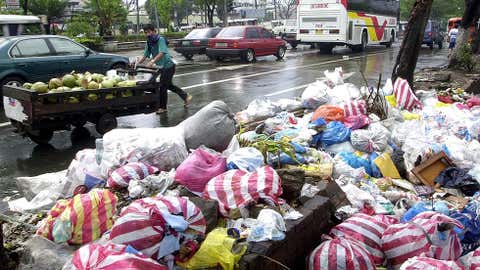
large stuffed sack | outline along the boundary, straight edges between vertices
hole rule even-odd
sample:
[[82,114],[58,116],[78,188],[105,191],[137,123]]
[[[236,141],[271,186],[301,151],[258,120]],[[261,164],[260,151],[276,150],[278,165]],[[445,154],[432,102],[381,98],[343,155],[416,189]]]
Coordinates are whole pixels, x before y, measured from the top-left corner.
[[387,264],[397,270],[408,258],[421,255],[436,259],[445,260],[457,260],[462,253],[462,247],[459,239],[454,230],[454,225],[463,230],[461,223],[445,215],[430,211],[418,214],[410,223],[399,224],[390,226],[384,233],[382,237],[382,248],[387,259]]
[[177,127],[169,128],[147,128],[125,129],[115,129],[105,134],[103,138],[103,151],[101,164],[100,164],[103,178],[108,178],[114,170],[130,162],[141,162],[155,167],[162,171],[168,171],[173,168],[177,167],[187,158],[188,154],[183,135],[183,130]]
[[181,216],[188,224],[187,230],[182,230],[183,233],[195,236],[204,236],[206,229],[206,224],[205,219],[200,209],[186,197],[161,196],[136,200],[123,210],[113,226],[109,237],[113,243],[120,244],[129,245],[149,257],[157,259],[157,254],[162,244],[161,242],[166,234],[178,235],[177,230],[174,225],[168,222],[170,215]]
[[417,256],[407,260],[400,268],[400,270],[465,270],[460,263],[454,261],[440,260],[426,257],[417,257]]
[[342,237],[351,241],[355,241],[364,248],[371,254],[374,261],[377,265],[381,265],[383,263],[385,256],[381,249],[381,239],[384,232],[388,227],[390,225],[398,223],[398,220],[380,215],[376,216],[372,216],[360,213],[357,213],[332,229],[329,234],[333,237]]
[[217,153],[212,153],[202,148],[198,148],[177,168],[175,178],[176,182],[180,183],[191,191],[196,192],[203,192],[205,186],[209,180],[225,172],[226,170],[226,159]]
[[325,241],[312,251],[307,260],[307,270],[314,270],[372,270],[376,269],[374,261],[366,249],[354,242],[343,238],[333,238],[335,239]]
[[183,134],[187,149],[196,149],[202,145],[220,152],[224,151],[228,146],[236,131],[234,116],[230,111],[228,105],[223,102],[218,100],[210,103],[192,116],[188,118],[177,126],[183,130]]
[[125,245],[121,245],[110,243],[103,245],[93,243],[84,246],[75,252],[70,262],[69,262],[64,266],[63,270],[112,270],[122,269],[137,270],[149,269],[150,270],[167,270],[168,267],[161,265],[157,262]]
[[68,242],[70,244],[83,244],[91,242],[99,238],[113,226],[113,217],[115,213],[117,199],[115,195],[106,189],[94,189],[86,194],[80,194],[75,196],[71,199],[65,200],[59,200],[55,206],[49,211],[48,215],[41,223],[37,231],[37,234],[55,242],[60,243]]
[[371,153],[375,151],[379,152],[383,152],[387,146],[388,142],[388,135],[378,128],[375,128],[366,130],[362,129],[351,131],[350,139],[353,147],[359,151]]
[[464,269],[467,270],[476,270],[480,269],[480,248],[477,249],[461,257],[459,260],[464,266]]
[[327,93],[328,86],[323,82],[321,81],[317,81],[308,85],[306,89],[304,91],[301,96],[302,105],[306,108],[311,109],[315,109],[322,105],[328,103],[330,98]]
[[228,217],[231,210],[245,207],[253,202],[257,202],[262,199],[270,203],[278,204],[279,198],[282,193],[281,179],[275,170],[269,166],[258,168],[255,172],[250,173],[240,170],[231,170],[212,179],[207,184],[203,193],[204,198],[215,200],[219,202],[219,210],[222,215]]

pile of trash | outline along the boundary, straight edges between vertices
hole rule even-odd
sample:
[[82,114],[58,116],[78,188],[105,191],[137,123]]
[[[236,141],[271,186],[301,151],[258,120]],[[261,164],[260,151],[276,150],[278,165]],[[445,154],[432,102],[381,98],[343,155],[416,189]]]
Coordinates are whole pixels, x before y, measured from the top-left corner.
[[[321,244],[306,259],[308,269],[419,269],[475,269],[480,261],[480,128],[480,104],[476,97],[448,100],[434,92],[418,91],[415,95],[405,80],[398,78],[394,84],[389,79],[381,90],[344,83],[341,67],[332,72],[325,71],[326,79],[310,84],[299,99],[284,99],[274,102],[264,97],[252,101],[244,111],[232,115],[224,102],[214,101],[175,127],[159,128],[115,129],[97,141],[97,148],[79,151],[66,171],[17,179],[26,197],[9,203],[12,212],[34,212],[49,209],[47,215],[36,227],[36,234],[26,245],[48,247],[54,250],[75,247],[75,251],[56,260],[64,263],[63,269],[146,269],[200,269],[220,266],[224,269],[234,269],[250,244],[263,241],[282,241],[288,232],[284,221],[301,219],[303,215],[295,209],[306,198],[313,198],[319,191],[319,180],[336,181],[351,203],[336,210],[337,225],[323,235]],[[287,180],[280,177],[277,169],[299,169],[318,180],[302,184],[295,192],[283,193]]]

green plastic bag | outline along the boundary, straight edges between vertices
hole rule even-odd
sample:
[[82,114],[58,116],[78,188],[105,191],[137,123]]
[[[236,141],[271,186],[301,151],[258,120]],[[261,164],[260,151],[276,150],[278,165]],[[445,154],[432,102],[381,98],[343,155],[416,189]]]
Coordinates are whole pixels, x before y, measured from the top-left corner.
[[232,251],[236,240],[228,236],[226,228],[216,228],[208,234],[205,240],[201,245],[199,249],[189,261],[182,263],[177,262],[177,264],[187,269],[199,269],[220,266],[225,270],[233,270],[247,249],[246,245],[242,244],[236,251]]

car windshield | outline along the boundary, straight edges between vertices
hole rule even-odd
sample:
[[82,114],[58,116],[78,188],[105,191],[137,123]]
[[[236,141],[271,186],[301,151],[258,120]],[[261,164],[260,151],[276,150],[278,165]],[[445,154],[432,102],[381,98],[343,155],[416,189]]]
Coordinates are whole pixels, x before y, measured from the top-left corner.
[[208,30],[210,29],[194,29],[196,30],[192,30],[187,36],[184,37],[187,39],[198,39],[207,38]]
[[228,28],[224,28],[217,36],[217,38],[228,38],[243,37],[244,31],[244,27],[226,27]]

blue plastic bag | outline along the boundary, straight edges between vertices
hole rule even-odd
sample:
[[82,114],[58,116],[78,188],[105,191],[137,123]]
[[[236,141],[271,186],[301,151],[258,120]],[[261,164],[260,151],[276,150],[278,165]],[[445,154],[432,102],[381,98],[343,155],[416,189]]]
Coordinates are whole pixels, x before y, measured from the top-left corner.
[[300,129],[292,128],[288,128],[290,129],[287,129],[280,131],[275,134],[274,139],[275,141],[279,141],[285,137],[294,138],[298,136],[300,132]]
[[430,209],[426,207],[425,203],[423,202],[418,202],[405,212],[404,216],[401,218],[401,222],[404,223],[405,223],[411,220],[417,215],[423,212],[430,211]]
[[350,137],[351,130],[344,125],[343,123],[335,121],[331,121],[333,122],[328,123],[325,130],[322,133],[318,134],[319,138],[315,138],[317,135],[313,137],[315,142],[315,139],[318,147],[318,142],[321,142],[322,146],[325,147],[335,144],[347,141],[351,138]]
[[254,172],[258,168],[264,166],[264,159],[263,155],[260,151],[255,148],[251,147],[244,147],[246,148],[241,148],[237,150],[230,155],[227,160],[227,169],[229,170],[238,169],[249,172]]
[[375,152],[374,152],[369,155],[369,160],[371,168],[371,173],[373,174],[369,175],[376,178],[380,178],[383,177],[383,176],[376,164],[375,165],[374,161],[379,155]]
[[372,176],[373,172],[372,171],[371,162],[358,156],[353,153],[349,152],[340,152],[339,154],[342,159],[351,167],[356,169],[361,167],[365,167],[365,171],[368,175]]

